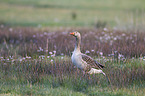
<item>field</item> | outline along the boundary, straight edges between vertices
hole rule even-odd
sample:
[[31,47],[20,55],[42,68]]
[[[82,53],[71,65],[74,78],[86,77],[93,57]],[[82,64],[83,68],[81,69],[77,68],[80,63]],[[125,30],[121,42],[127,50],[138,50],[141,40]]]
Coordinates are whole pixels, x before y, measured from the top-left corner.
[[[101,96],[144,96],[145,92],[145,31],[143,26],[145,25],[144,12],[144,0],[136,1],[138,0],[112,0],[108,1],[104,0],[92,0],[91,2],[88,0],[75,0],[71,1],[63,0],[59,1],[53,0],[43,0],[0,0],[0,23],[0,96],[21,96],[25,95],[40,96]],[[72,63],[70,58],[74,48],[75,42],[75,38],[68,34],[75,30],[80,32],[82,36],[81,51],[106,66],[103,70],[108,76],[110,83],[107,80],[102,74],[97,74],[89,75],[87,74],[83,75],[82,71],[76,68]]]
[[0,0],[0,14],[1,12],[0,19],[0,23],[13,26],[35,26],[35,27],[39,26],[46,27],[50,26],[53,27],[53,26],[74,27],[82,26],[91,27],[97,26],[99,21],[100,22],[99,24],[113,27],[118,25],[121,26],[144,25],[145,25],[145,18],[144,20],[145,14],[145,7],[144,5],[145,1],[143,0],[106,0],[91,0],[91,2],[88,0],[75,0],[71,1],[65,0],[18,0]]

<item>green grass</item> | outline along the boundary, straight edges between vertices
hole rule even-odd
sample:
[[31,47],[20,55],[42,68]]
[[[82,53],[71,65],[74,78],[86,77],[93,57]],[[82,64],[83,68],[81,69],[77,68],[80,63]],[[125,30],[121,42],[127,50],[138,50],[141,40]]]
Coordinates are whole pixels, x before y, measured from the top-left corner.
[[[91,75],[89,80],[87,76],[83,77],[81,71],[76,72],[75,73],[76,69],[70,67],[70,71],[67,71],[67,67],[71,65],[70,63],[70,59],[67,58],[69,57],[64,57],[64,60],[60,60],[60,58],[56,56],[55,60],[55,64],[58,66],[56,69],[54,65],[50,66],[49,64],[51,64],[49,60],[50,59],[39,60],[41,59],[31,59],[20,61],[16,59],[15,63],[13,65],[10,61],[3,63],[1,61],[1,67],[0,72],[1,70],[0,89],[0,95],[6,95],[10,96],[21,95],[36,95],[62,96],[69,96],[67,95],[74,96],[92,96],[96,95],[103,96],[139,96],[137,95],[142,96],[145,94],[145,83],[143,75],[144,74],[145,62],[141,60],[137,59],[131,60],[127,60],[123,65],[132,65],[132,67],[130,68],[126,66],[127,67],[121,68],[122,64],[121,62],[116,63],[108,61],[106,64],[107,69],[108,70],[104,69],[108,75],[110,79],[111,83],[107,83],[106,79],[102,74],[92,75]],[[52,70],[53,72],[52,74],[46,72],[50,71],[48,70]],[[55,71],[58,67],[59,69],[61,71]],[[118,75],[118,70],[122,70],[122,74],[120,71]],[[138,66],[136,66],[136,62],[138,62]],[[132,78],[131,74],[135,74]],[[138,77],[137,74],[141,74]],[[111,75],[112,71],[114,73]],[[49,66],[50,68],[46,67]],[[111,65],[111,67],[108,66]],[[52,69],[54,68],[54,71]],[[117,64],[118,66],[115,65]],[[140,69],[142,70],[137,70]],[[121,77],[123,76],[124,78]]]
[[21,95],[33,95],[37,96],[41,95],[58,96],[88,96],[88,95],[91,96],[97,95],[102,96],[143,96],[144,94],[145,88],[136,88],[135,84],[134,86],[129,86],[129,88],[121,88],[117,89],[119,88],[110,89],[110,87],[103,87],[95,85],[90,87],[86,90],[84,90],[84,92],[75,91],[69,88],[61,87],[53,88],[48,84],[50,83],[46,83],[44,84],[38,84],[32,85],[24,84],[20,84],[14,85],[16,84],[8,85],[3,85],[3,87],[0,91],[1,93],[0,95],[6,95],[10,96]]
[[[138,0],[140,1],[134,0],[90,0],[92,1],[86,0],[72,0],[74,1],[63,0],[59,1],[55,0],[8,0],[0,0],[0,13],[3,15],[0,15],[0,23],[3,24],[13,26],[35,26],[35,27],[40,25],[44,27],[45,26],[76,26],[82,26],[93,27],[98,22],[96,21],[106,22],[108,26],[112,26],[128,24],[145,24],[144,19],[144,11],[145,7],[144,5],[145,1],[143,0]],[[72,18],[72,13],[75,12],[77,16],[75,21]]]

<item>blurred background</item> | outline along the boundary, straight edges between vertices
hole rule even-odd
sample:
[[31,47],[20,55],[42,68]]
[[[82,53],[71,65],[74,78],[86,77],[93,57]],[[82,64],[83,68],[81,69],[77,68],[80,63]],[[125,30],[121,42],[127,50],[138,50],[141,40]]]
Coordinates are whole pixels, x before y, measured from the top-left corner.
[[145,5],[144,7],[145,1],[143,0],[90,0],[70,0],[21,0],[0,0],[0,24],[2,24],[10,26],[29,26],[39,27],[58,26],[69,27],[83,27],[101,27],[110,26],[112,27],[120,25],[120,27],[126,26],[141,25],[145,25],[145,18],[144,20],[145,14]]

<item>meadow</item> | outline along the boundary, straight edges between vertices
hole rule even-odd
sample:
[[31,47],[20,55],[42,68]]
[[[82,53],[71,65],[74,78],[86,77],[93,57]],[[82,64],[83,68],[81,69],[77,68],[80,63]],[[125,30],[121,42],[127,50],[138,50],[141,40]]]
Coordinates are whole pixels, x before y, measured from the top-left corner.
[[137,96],[143,96],[145,91],[145,69],[145,55],[144,57],[145,49],[145,37],[145,33],[137,31],[139,33],[131,32],[129,33],[118,30],[104,29],[84,29],[78,28],[77,30],[81,32],[82,36],[82,42],[81,46],[82,52],[87,54],[91,56],[99,62],[106,66],[104,70],[110,79],[110,83],[107,82],[106,78],[101,74],[91,75],[87,75],[83,76],[82,72],[78,69],[74,67],[70,59],[71,53],[73,51],[75,39],[69,35],[69,32],[74,29],[62,29],[56,32],[53,32],[45,29],[27,28],[15,28],[3,27],[0,32],[1,44],[0,56],[1,63],[0,68],[1,74],[0,85],[0,93],[3,95],[49,95],[55,96],[60,95],[65,96],[69,95],[74,96],[83,96],[88,95],[92,96],[95,95],[120,96],[124,95]]
[[[0,71],[0,96],[21,96],[25,95],[38,96],[99,96],[144,96],[145,92],[145,30],[144,26],[145,24],[144,15],[144,0],[105,0],[85,0],[73,0],[71,1],[63,0],[0,0]],[[102,74],[97,74],[89,75],[87,74],[83,75],[82,71],[76,68],[72,63],[70,58],[75,45],[75,38],[69,35],[69,33],[75,30],[80,32],[82,36],[81,51],[106,66],[103,70],[108,76],[110,84]]]

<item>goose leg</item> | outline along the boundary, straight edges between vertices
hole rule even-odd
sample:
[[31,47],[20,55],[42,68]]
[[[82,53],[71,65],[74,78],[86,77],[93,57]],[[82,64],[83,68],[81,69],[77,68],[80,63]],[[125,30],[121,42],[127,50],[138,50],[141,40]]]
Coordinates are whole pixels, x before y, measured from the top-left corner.
[[106,74],[104,75],[106,78],[108,83],[110,84],[111,83],[109,78]]

